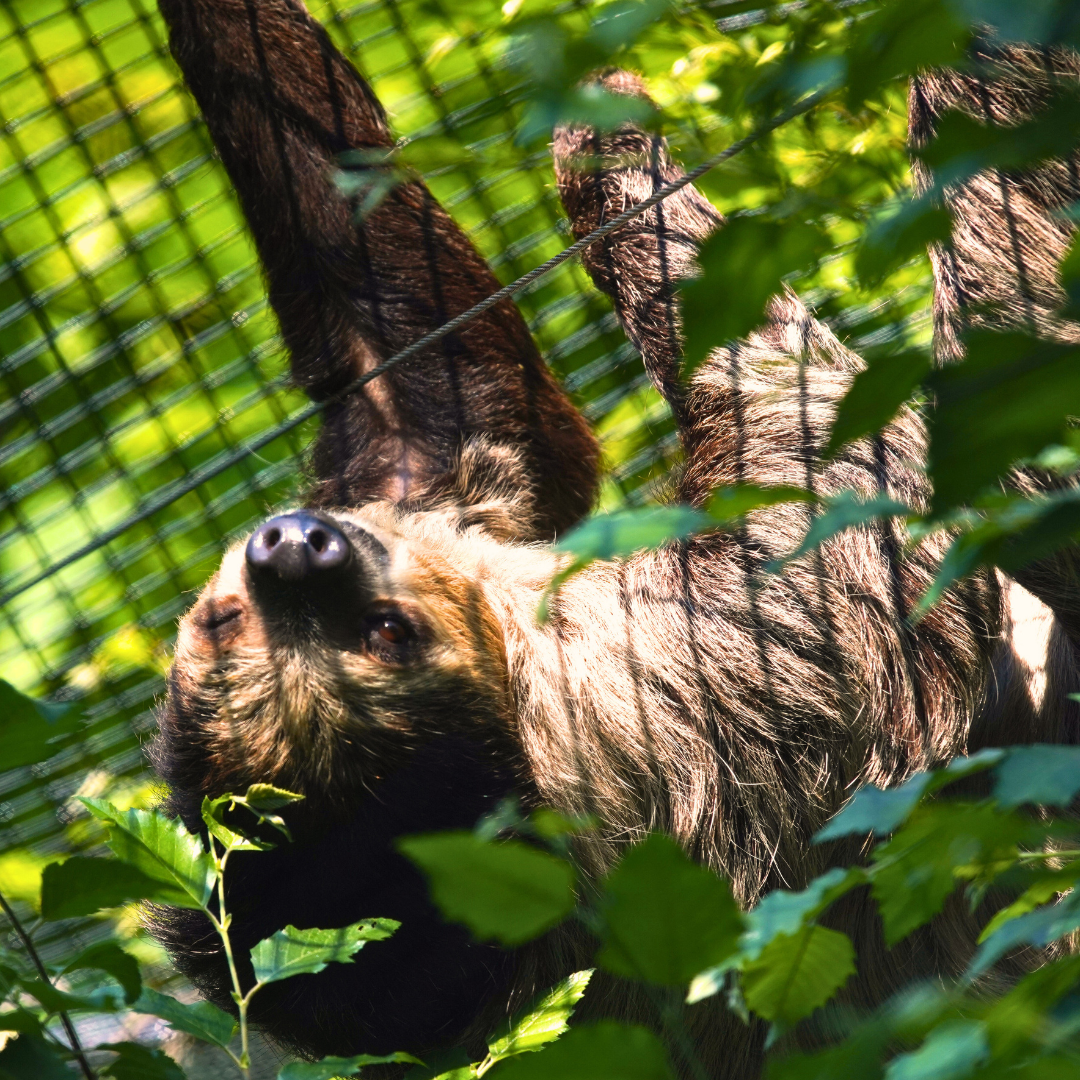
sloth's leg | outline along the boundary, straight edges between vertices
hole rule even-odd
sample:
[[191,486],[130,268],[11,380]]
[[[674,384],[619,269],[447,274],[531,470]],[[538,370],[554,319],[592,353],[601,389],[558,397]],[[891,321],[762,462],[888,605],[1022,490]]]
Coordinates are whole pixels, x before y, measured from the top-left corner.
[[[386,148],[393,144],[383,110],[371,90],[297,0],[159,0],[170,31],[171,48],[199,105],[247,216],[266,274],[270,297],[292,356],[293,377],[314,399],[326,399],[382,361],[496,290],[499,284],[470,243],[419,181],[402,182],[363,223],[330,181],[337,154],[353,148]],[[462,329],[371,382],[344,402],[329,405],[313,459],[316,505],[355,504],[375,498],[421,501],[441,484],[461,484],[451,475],[466,446],[472,447],[471,475],[477,475],[476,447],[501,447],[493,461],[516,458],[513,476],[531,492],[532,522],[521,529],[525,536],[545,536],[569,526],[590,508],[596,483],[598,449],[587,425],[548,371],[514,303],[506,301]]]
[[[685,432],[682,389],[680,384],[681,328],[674,283],[692,272],[699,244],[721,223],[721,216],[691,184],[585,251],[581,259],[598,288],[613,298],[617,314],[629,339],[641,353],[651,379],[672,406]],[[556,178],[575,236],[580,238],[629,207],[649,197],[657,188],[683,175],[683,169],[669,157],[666,139],[628,124],[611,134],[599,135],[590,127],[572,126],[556,129],[553,146]],[[608,70],[595,77],[607,91],[648,98],[640,78],[623,70]]]
[[[1075,233],[1075,226],[1063,210],[1080,198],[1080,152],[1075,150],[1066,160],[1055,160],[1026,171],[989,170],[947,189],[945,199],[954,217],[950,242],[930,248],[935,276],[935,345],[940,362],[952,362],[963,356],[963,332],[970,328],[1019,329],[1049,340],[1080,343],[1080,325],[1062,319],[1059,313],[1064,299],[1059,273],[1060,263]],[[909,138],[916,149],[931,141],[941,116],[959,110],[985,123],[1012,128],[1036,113],[1061,89],[1075,88],[1080,76],[1080,55],[1069,49],[1015,45],[978,48],[971,72],[937,71],[912,79],[909,98]],[[1071,546],[1012,575],[1051,609],[1074,643],[1080,644],[1080,549]],[[1015,473],[1011,484],[1030,495],[1061,485],[1062,480],[1034,469]],[[926,191],[934,176],[916,158],[913,168],[917,190]]]

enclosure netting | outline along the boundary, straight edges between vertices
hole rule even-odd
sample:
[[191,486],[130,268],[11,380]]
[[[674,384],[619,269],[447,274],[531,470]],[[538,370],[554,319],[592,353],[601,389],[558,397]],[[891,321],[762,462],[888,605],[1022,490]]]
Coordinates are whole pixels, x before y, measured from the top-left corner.
[[[0,8],[0,331],[0,676],[27,691],[81,699],[90,723],[45,765],[0,773],[0,884],[16,895],[38,865],[85,842],[71,796],[146,784],[144,753],[176,618],[212,571],[226,545],[302,488],[302,457],[315,421],[289,430],[249,453],[246,444],[285,424],[307,400],[284,382],[287,367],[252,245],[226,175],[166,49],[165,30],[152,0],[6,0]],[[441,0],[334,1],[308,4],[386,103],[397,136],[444,133],[477,149],[476,160],[432,171],[427,182],[506,283],[569,243],[547,151],[506,156],[520,108],[513,81],[481,28],[499,15],[493,0],[472,25],[467,6],[442,9]],[[668,410],[648,386],[640,361],[618,329],[609,304],[571,262],[517,298],[546,357],[602,436],[608,470],[606,504],[639,497],[670,464],[676,445]],[[61,924],[54,933],[93,936],[97,923]]]

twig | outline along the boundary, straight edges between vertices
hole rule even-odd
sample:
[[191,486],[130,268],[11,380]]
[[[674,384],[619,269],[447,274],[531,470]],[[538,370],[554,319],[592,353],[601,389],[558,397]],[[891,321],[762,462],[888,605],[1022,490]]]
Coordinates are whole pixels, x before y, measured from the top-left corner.
[[[24,946],[41,979],[49,986],[54,985],[30,936],[23,926],[5,897],[0,891],[0,908],[9,920]],[[86,1080],[98,1080],[96,1073],[87,1060],[74,1026],[68,1014],[61,1009],[57,1014],[64,1028],[70,1042],[70,1050],[79,1064]]]

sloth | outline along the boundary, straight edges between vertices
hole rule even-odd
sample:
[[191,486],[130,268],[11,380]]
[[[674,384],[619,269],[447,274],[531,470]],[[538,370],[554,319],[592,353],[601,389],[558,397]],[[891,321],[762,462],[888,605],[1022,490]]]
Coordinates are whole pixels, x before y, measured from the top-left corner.
[[[432,907],[422,877],[394,848],[401,835],[472,826],[506,796],[600,821],[576,852],[586,879],[599,877],[629,844],[659,829],[728,881],[744,907],[775,887],[798,889],[831,865],[857,859],[861,843],[813,846],[810,838],[862,783],[886,786],[986,745],[1078,741],[1080,606],[1073,552],[1046,558],[1012,577],[984,570],[953,586],[914,627],[907,617],[934,578],[949,539],[938,534],[907,550],[901,523],[887,520],[841,534],[774,575],[762,569],[798,546],[811,520],[804,504],[757,509],[742,525],[590,567],[564,583],[540,625],[537,606],[561,561],[549,543],[587,515],[596,495],[600,453],[586,422],[546,367],[517,309],[507,300],[417,356],[343,396],[353,380],[499,287],[470,242],[417,179],[398,184],[363,222],[328,179],[342,151],[392,146],[385,114],[371,90],[297,0],[159,0],[178,60],[249,220],[297,384],[325,406],[305,501],[235,545],[181,623],[152,762],[169,787],[168,808],[197,831],[201,799],[268,781],[306,795],[288,814],[294,840],[269,853],[236,857],[227,895],[237,956],[285,924],[331,927],[378,915],[402,922],[394,937],[344,963],[264,989],[252,1017],[275,1041],[305,1055],[472,1049],[511,1010],[589,960],[593,945],[581,927],[564,926],[515,951],[476,942]],[[863,363],[788,290],[774,298],[758,331],[715,350],[686,383],[680,376],[681,327],[674,282],[693,273],[698,245],[724,222],[691,185],[582,255],[677,419],[686,460],[671,484],[671,499],[698,507],[721,484],[806,485],[822,496],[848,490],[927,507],[925,422],[909,407],[882,431],[822,460],[836,406]],[[957,221],[951,242],[935,248],[935,340],[942,363],[957,359],[966,326],[1023,326],[1070,341],[1056,269],[1073,229],[1056,211],[1078,197],[1075,159],[1025,174],[983,174],[946,194]],[[578,125],[557,130],[553,148],[558,191],[577,237],[681,174],[661,137],[627,124],[606,135]],[[1006,127],[1029,115],[1080,68],[1072,52],[1012,46],[982,50],[982,74],[926,73],[911,82],[910,141],[921,146],[951,108]],[[861,969],[842,997],[869,1006],[919,975],[956,975],[968,960],[980,924],[961,902],[888,952],[869,898],[853,893],[829,917],[853,938]],[[710,1076],[748,1078],[760,1073],[765,1033],[711,1000],[689,1009],[690,1031]],[[201,912],[160,910],[154,930],[204,996],[230,1009],[225,956]],[[598,973],[578,1015],[656,1021],[651,1000],[632,985]],[[594,75],[612,93],[645,95],[638,76],[612,69]],[[1048,480],[1026,472],[1011,482],[1033,489]]]

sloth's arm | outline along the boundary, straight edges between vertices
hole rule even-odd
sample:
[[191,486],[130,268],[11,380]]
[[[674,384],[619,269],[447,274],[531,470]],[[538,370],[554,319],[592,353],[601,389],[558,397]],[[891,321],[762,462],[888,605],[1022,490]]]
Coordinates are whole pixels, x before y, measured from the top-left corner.
[[[672,405],[680,419],[683,399],[679,378],[682,349],[681,328],[674,287],[678,279],[692,273],[699,244],[722,222],[719,214],[692,184],[585,251],[581,259],[598,288],[612,297],[624,331],[641,354],[654,384]],[[632,205],[650,196],[658,187],[683,175],[683,170],[669,156],[665,139],[628,124],[610,135],[598,135],[592,128],[573,126],[556,129],[553,148],[559,192],[578,239]],[[595,77],[608,91],[647,98],[643,84],[634,74],[613,69]]]
[[[265,269],[270,297],[292,356],[293,377],[314,399],[328,398],[359,375],[496,290],[499,285],[471,244],[419,181],[398,185],[365,222],[355,221],[354,208],[336,192],[329,177],[337,155],[349,149],[389,147],[392,141],[383,110],[371,90],[297,0],[160,0],[173,52],[198,103],[243,207]],[[318,483],[312,501],[326,505],[358,503],[374,498],[421,499],[449,477],[465,443],[513,445],[533,497],[536,535],[565,528],[588,510],[595,489],[597,450],[585,423],[548,371],[515,305],[509,300],[330,409],[312,460]]]

